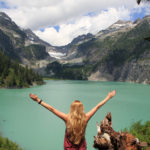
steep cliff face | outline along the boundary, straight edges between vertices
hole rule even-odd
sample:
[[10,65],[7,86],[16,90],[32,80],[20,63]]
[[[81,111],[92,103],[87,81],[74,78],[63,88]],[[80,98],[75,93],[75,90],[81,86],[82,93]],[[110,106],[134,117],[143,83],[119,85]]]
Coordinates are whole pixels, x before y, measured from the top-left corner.
[[101,66],[99,66],[95,72],[91,73],[91,74],[88,78],[88,80],[106,81],[122,81],[133,82],[142,83],[146,83],[150,84],[150,60],[147,60],[145,61],[142,60],[137,62],[131,61],[133,62],[127,62],[120,66],[111,68],[113,67],[109,66],[105,64],[101,64]]
[[[150,17],[148,16],[141,21],[133,28],[123,33],[119,36],[119,40],[117,36],[116,37],[116,42],[113,42],[113,43],[108,51],[105,56],[101,57],[96,65],[96,69],[92,72],[88,79],[91,80],[121,81],[127,81],[145,83],[150,83],[150,42],[149,42],[145,40],[144,39],[149,36],[150,30]],[[108,43],[107,46],[109,45]]]
[[49,44],[41,40],[30,30],[24,30],[17,26],[11,19],[11,18],[4,13],[2,12],[0,12],[0,50],[2,51],[11,58],[15,60],[17,59],[20,63],[26,64],[29,65],[37,62],[38,61],[45,59],[49,59],[49,55],[46,51],[46,46],[50,46]]

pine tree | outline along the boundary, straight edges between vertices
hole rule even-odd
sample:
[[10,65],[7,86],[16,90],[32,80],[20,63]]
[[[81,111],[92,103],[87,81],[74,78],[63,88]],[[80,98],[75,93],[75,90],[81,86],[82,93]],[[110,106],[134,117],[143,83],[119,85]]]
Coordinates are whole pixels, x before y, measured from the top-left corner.
[[2,52],[0,50],[0,87],[5,87],[9,88],[16,87],[22,88],[23,87],[28,87],[33,84],[33,82],[40,84],[44,83],[42,78],[36,73],[31,69],[26,66],[27,67],[23,67],[17,62],[13,61]]

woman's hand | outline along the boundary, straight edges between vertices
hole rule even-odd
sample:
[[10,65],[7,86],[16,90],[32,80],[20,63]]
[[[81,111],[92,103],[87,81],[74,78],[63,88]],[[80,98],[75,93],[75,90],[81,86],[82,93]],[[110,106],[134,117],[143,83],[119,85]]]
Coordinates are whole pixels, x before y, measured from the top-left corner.
[[110,91],[107,96],[110,98],[114,97],[116,94],[116,90],[112,90],[114,91]]
[[31,99],[32,99],[37,102],[38,102],[38,98],[39,99],[37,95],[30,93],[29,95]]

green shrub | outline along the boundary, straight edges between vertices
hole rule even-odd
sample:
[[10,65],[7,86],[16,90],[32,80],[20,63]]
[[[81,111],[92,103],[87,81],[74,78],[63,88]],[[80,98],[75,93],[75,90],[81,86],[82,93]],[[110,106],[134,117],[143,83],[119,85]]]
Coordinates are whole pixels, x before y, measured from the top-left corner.
[[134,123],[133,123],[129,129],[124,129],[124,131],[126,131],[132,134],[136,137],[139,138],[140,141],[144,141],[150,143],[150,121],[148,121],[143,124],[142,125],[141,121],[139,121]]
[[11,141],[7,138],[5,138],[1,136],[0,137],[0,150],[23,150],[19,147],[20,146],[15,143]]

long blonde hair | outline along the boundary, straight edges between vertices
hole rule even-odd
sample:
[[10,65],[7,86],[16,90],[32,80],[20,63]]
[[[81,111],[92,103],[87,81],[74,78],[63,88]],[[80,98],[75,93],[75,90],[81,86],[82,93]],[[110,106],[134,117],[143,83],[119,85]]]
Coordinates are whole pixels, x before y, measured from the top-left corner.
[[67,129],[67,133],[70,141],[75,144],[79,144],[84,136],[85,136],[85,131],[87,123],[86,122],[86,116],[84,110],[83,104],[80,101],[76,100],[71,104],[70,109],[70,113],[68,115],[68,119],[66,125]]

